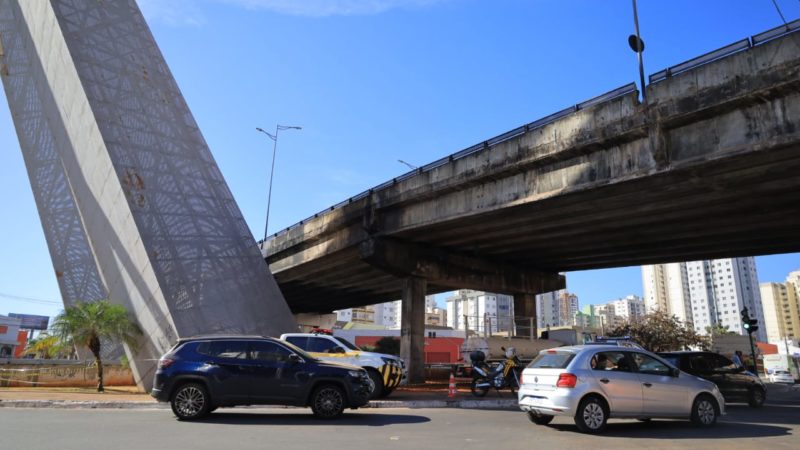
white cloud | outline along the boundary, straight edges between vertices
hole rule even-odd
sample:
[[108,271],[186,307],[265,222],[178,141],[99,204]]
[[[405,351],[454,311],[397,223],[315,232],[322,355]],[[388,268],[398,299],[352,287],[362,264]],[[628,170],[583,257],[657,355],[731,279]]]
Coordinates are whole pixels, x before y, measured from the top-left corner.
[[249,9],[256,9],[267,10],[283,14],[318,17],[331,16],[368,15],[379,14],[392,9],[406,9],[423,7],[443,2],[447,0],[216,0],[226,3],[239,5]]
[[158,21],[173,26],[203,26],[206,22],[206,18],[197,7],[198,2],[194,0],[136,0],[139,6],[148,21]]
[[148,21],[156,21],[173,26],[202,26],[208,21],[202,11],[202,4],[219,3],[248,9],[270,11],[279,14],[316,17],[364,15],[373,15],[396,9],[408,9],[421,8],[453,0],[202,0],[136,0]]

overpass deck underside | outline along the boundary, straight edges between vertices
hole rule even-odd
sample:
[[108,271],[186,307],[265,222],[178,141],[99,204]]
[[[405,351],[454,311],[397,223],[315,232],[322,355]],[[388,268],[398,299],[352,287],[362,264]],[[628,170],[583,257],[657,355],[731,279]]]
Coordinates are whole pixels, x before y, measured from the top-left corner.
[[[392,238],[466,255],[479,255],[485,259],[548,272],[560,272],[701,259],[800,251],[800,147],[788,146],[765,153],[754,159],[752,155],[730,158],[639,179],[606,185],[584,192],[576,192],[393,234]],[[292,309],[297,312],[318,311],[320,297],[331,310],[400,299],[401,279],[363,261],[355,245],[328,256],[325,263],[309,267],[300,266],[274,273]],[[454,287],[430,284],[428,293],[444,292]]]

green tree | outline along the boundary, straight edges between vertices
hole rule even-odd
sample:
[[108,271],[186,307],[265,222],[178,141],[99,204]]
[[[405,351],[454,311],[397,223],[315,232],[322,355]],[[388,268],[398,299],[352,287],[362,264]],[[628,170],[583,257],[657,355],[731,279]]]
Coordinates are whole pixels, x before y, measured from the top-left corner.
[[400,340],[390,336],[386,336],[376,341],[375,346],[375,352],[393,355],[399,355],[400,351]]
[[737,334],[729,330],[729,325],[723,325],[718,323],[713,326],[706,326],[705,329],[708,335],[720,335]]
[[611,336],[629,336],[634,341],[646,349],[653,352],[684,350],[693,346],[705,347],[706,341],[692,329],[684,326],[677,317],[669,315],[663,312],[658,311],[647,315],[642,319],[636,322],[629,322],[616,327],[611,332]]
[[79,303],[72,307],[68,307],[54,319],[53,328],[54,334],[63,341],[71,339],[78,345],[88,347],[95,358],[98,370],[98,392],[104,392],[103,379],[103,369],[101,357],[101,340],[120,341],[128,345],[130,349],[135,349],[137,343],[136,339],[143,334],[136,322],[132,321],[124,307],[112,304],[107,300],[100,300],[95,302]]
[[35,354],[36,358],[49,359],[57,358],[64,350],[65,344],[60,340],[58,336],[46,335],[41,335],[33,339],[27,344],[25,349],[26,353],[31,353]]

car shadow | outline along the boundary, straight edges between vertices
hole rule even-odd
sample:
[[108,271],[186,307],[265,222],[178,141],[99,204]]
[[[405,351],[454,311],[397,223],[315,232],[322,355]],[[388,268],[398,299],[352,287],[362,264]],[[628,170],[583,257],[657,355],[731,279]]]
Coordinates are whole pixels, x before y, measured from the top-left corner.
[[745,404],[737,405],[726,405],[727,415],[720,420],[729,423],[751,423],[800,425],[800,404],[770,404],[769,402],[761,408],[751,408]]
[[331,420],[323,420],[315,418],[311,413],[305,414],[298,414],[251,412],[231,412],[219,411],[210,414],[199,422],[206,423],[236,425],[304,425],[343,426],[364,426],[377,427],[395,425],[417,424],[430,422],[429,418],[424,416],[407,414],[397,414],[371,413],[367,414],[351,413],[345,413],[339,418]]
[[[719,422],[711,428],[702,428],[694,426],[690,422],[682,420],[654,420],[648,422],[610,421],[605,431],[595,436],[599,439],[606,438],[636,438],[651,439],[655,438],[676,439],[720,439],[743,438],[770,437],[792,435],[792,429],[787,427],[760,424],[733,422]],[[571,424],[551,424],[550,427],[560,431],[577,432],[577,428]]]

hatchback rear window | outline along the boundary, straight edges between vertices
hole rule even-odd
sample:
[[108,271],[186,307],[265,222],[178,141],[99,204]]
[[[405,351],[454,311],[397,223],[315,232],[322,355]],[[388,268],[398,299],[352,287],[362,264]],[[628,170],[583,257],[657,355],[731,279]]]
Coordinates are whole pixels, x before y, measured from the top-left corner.
[[562,369],[567,367],[576,354],[563,352],[546,353],[548,352],[542,352],[526,367],[531,368],[551,368]]

